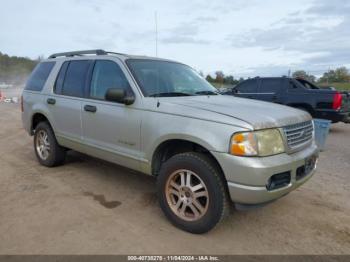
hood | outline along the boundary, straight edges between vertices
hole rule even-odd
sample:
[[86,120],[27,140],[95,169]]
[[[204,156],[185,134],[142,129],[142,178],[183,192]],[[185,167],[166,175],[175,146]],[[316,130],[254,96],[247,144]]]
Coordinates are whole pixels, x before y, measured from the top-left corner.
[[[207,115],[207,119],[212,121],[223,122],[230,122],[234,125],[238,125],[242,122],[248,123],[254,129],[259,129],[281,127],[307,121],[312,119],[310,115],[303,111],[290,107],[272,103],[255,100],[222,95],[217,95],[213,96],[201,96],[181,97],[163,98],[159,99],[161,105],[159,108],[162,112],[162,107],[166,112],[166,107],[170,106],[172,112],[180,110],[182,115],[185,115],[189,117],[197,115],[199,110],[203,116]],[[227,118],[232,118],[229,121]]]

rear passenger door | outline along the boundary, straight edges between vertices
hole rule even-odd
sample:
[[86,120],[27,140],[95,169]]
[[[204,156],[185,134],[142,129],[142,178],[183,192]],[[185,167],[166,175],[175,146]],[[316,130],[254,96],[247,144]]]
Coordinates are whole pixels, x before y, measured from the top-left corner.
[[64,62],[57,77],[54,89],[54,94],[48,96],[47,101],[53,120],[55,131],[57,138],[61,144],[74,148],[75,148],[74,142],[80,143],[82,140],[82,130],[81,128],[82,124],[81,117],[82,99],[85,95],[84,93],[86,89],[88,73],[93,63],[93,60],[73,60]]
[[243,82],[236,86],[235,91],[236,89],[236,93],[234,95],[239,97],[256,99],[257,95],[257,79],[250,79]]
[[82,105],[82,120],[84,143],[89,146],[94,155],[135,169],[135,165],[139,165],[140,153],[140,136],[141,116],[140,112],[135,104],[129,105],[122,104],[105,100],[105,94],[109,88],[122,88],[129,92],[133,92],[126,77],[126,73],[119,62],[112,60],[101,60],[95,61],[91,76],[91,82],[89,86],[87,96]]
[[258,99],[261,100],[270,102],[279,103],[281,102],[281,97],[280,93],[283,87],[282,86],[284,82],[283,78],[262,78],[264,79],[260,79],[260,84],[258,90]]

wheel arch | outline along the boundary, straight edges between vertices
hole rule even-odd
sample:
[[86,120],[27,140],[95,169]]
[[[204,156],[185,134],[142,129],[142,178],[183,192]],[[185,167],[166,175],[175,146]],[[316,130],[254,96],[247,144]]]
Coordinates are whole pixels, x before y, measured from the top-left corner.
[[153,152],[152,156],[151,165],[151,172],[153,176],[157,176],[162,164],[167,160],[173,156],[180,153],[191,152],[196,152],[201,153],[207,156],[211,161],[219,170],[226,181],[222,168],[218,161],[215,157],[210,151],[207,147],[199,143],[189,140],[181,138],[172,138],[163,141],[157,146]]
[[36,111],[32,116],[31,121],[31,128],[30,130],[32,135],[33,135],[36,127],[40,122],[46,122],[52,127],[51,123],[49,119],[46,114],[40,111]]

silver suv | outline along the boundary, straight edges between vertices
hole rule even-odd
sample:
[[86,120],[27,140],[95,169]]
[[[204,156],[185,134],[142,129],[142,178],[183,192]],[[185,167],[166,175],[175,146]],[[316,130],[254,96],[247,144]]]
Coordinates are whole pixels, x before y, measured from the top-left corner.
[[71,149],[157,177],[157,190],[161,208],[170,221],[179,228],[194,233],[203,233],[209,231],[226,215],[232,201],[239,208],[248,208],[264,205],[285,195],[300,186],[312,176],[315,170],[318,155],[313,136],[313,123],[309,114],[289,107],[258,101],[221,95],[189,66],[164,59],[127,55],[95,50],[54,54],[36,66],[23,91],[22,118],[24,127],[30,135],[34,135],[34,150],[40,164],[49,167],[63,164],[67,150]]

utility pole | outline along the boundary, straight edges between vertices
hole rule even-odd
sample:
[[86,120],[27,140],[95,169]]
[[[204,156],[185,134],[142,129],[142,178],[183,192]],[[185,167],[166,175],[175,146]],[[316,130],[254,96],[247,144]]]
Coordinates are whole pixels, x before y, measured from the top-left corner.
[[155,13],[155,52],[157,58],[158,56],[158,23],[157,14],[157,10]]

